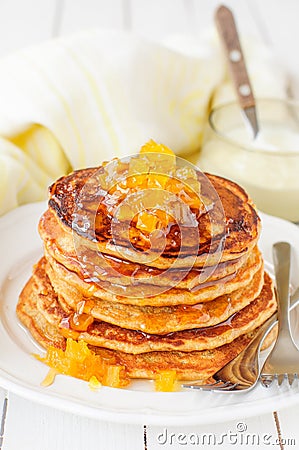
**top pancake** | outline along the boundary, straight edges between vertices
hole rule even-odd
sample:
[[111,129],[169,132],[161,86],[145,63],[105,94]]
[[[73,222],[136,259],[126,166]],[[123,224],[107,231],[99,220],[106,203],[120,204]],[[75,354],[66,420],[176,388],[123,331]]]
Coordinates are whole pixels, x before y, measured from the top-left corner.
[[[103,168],[99,167],[76,171],[69,175],[61,178],[50,187],[49,207],[54,211],[61,223],[73,230],[75,239],[80,240],[80,244],[89,248],[95,248],[108,255],[119,257],[150,266],[163,269],[171,267],[175,263],[175,267],[204,266],[209,255],[209,265],[238,258],[248,252],[256,245],[260,231],[260,221],[254,206],[245,191],[239,186],[233,182],[217,176],[207,174],[200,176],[201,197],[209,199],[210,205],[209,211],[192,211],[195,225],[183,224],[184,232],[181,233],[178,224],[173,224],[167,228],[163,252],[157,251],[156,257],[149,261],[147,253],[149,246],[149,241],[145,235],[131,223],[116,222],[107,205],[117,205],[115,197],[103,189],[99,189],[98,176]],[[125,233],[126,227],[130,228],[131,246]],[[85,226],[77,226],[84,217]],[[85,190],[84,201],[80,197]],[[95,227],[91,227],[90,223],[96,223]],[[82,210],[77,206],[83,204]]]
[[147,284],[151,286],[164,286],[169,288],[172,286],[182,289],[192,289],[206,281],[210,282],[223,279],[236,273],[246,262],[250,255],[246,254],[239,258],[233,260],[220,263],[215,267],[194,267],[189,270],[167,270],[159,269],[121,259],[111,256],[99,253],[93,249],[84,248],[84,265],[78,257],[78,251],[80,251],[75,244],[73,237],[72,230],[68,227],[62,224],[52,210],[48,209],[41,218],[39,224],[39,232],[43,241],[46,255],[50,255],[51,257],[69,270],[76,273],[82,278],[89,278],[88,273],[92,273],[92,277],[93,281],[98,283],[107,282],[117,285],[124,286],[137,286]]

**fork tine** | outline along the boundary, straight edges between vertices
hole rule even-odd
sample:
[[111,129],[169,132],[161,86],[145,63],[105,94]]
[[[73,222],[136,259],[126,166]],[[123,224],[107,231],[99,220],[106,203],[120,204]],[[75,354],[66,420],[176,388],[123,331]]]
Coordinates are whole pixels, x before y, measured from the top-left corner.
[[297,380],[298,382],[298,373],[289,373],[288,376],[290,386],[292,386]]
[[235,384],[230,384],[226,386],[220,386],[214,389],[216,391],[228,391],[232,390],[238,386],[240,384],[238,383],[233,383]]
[[182,385],[182,387],[187,388],[200,390],[204,391],[223,392],[229,391],[232,390],[238,386],[238,383],[232,383],[228,381],[223,383],[220,379],[218,382],[203,385],[199,384],[190,384]]
[[288,374],[284,373],[285,374],[278,374],[277,376],[277,380],[278,386],[281,386],[284,381],[286,380],[288,383],[289,385],[289,381]]
[[275,376],[268,374],[263,374],[262,376],[261,374],[260,380],[263,387],[268,388],[271,386],[275,378]]
[[220,379],[219,382],[211,385],[207,385],[199,386],[203,389],[201,390],[211,390],[215,391],[218,390],[222,390],[229,389],[232,385],[233,384],[229,381],[225,382],[222,382]]
[[238,383],[234,383],[226,382],[227,383],[220,384],[216,386],[211,386],[210,388],[207,386],[201,389],[204,391],[223,392],[225,392],[233,390],[238,386]]
[[295,378],[295,374],[293,373],[289,373],[288,375],[287,373],[287,377],[289,385],[290,386],[292,386],[294,382]]
[[267,388],[269,387],[275,382],[279,387],[284,384],[285,381],[290,387],[296,382],[294,381],[299,381],[299,378],[298,373],[283,373],[279,374],[273,374],[275,375],[267,374],[261,374],[260,379],[262,386]]

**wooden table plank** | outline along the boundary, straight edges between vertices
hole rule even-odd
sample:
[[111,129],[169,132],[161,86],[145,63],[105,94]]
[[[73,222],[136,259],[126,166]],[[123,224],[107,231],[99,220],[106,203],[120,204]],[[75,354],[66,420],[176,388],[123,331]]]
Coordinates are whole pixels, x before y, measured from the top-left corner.
[[5,433],[5,428],[7,415],[8,407],[8,400],[6,391],[4,389],[0,388],[0,450],[2,450]]
[[143,449],[143,426],[127,425],[102,422],[92,419],[82,417],[67,413],[34,403],[21,398],[10,393],[9,406],[5,428],[5,435],[2,450],[65,450],[69,449],[76,450],[93,450],[97,449],[114,450],[124,450]]
[[43,41],[52,37],[53,28],[53,24],[56,8],[56,2],[53,0],[28,0],[24,1],[14,0],[2,0],[0,3],[0,57],[8,53],[33,44]]
[[299,438],[298,425],[298,421],[299,405],[294,405],[296,406],[289,407],[285,409],[278,411],[278,418],[282,442],[284,447],[284,450],[295,449],[299,448]]

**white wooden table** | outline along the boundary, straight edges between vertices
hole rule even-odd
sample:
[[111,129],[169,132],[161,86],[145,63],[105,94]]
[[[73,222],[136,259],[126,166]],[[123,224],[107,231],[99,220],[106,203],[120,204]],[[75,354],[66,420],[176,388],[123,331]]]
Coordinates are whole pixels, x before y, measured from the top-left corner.
[[[297,418],[299,413],[299,405],[282,411],[277,404],[277,411],[253,418],[242,417],[237,421],[208,426],[186,427],[168,427],[169,434],[174,433],[173,442],[162,445],[158,438],[165,427],[149,426],[125,425],[105,423],[69,414],[30,402],[10,393],[4,392],[0,387],[0,419],[2,413],[2,421],[0,425],[0,450],[117,450],[152,450],[164,448],[178,449],[196,447],[184,444],[184,439],[178,438],[179,433],[215,433],[219,443],[223,433],[235,433],[241,425],[248,428],[246,432],[260,437],[260,442],[253,445],[237,444],[233,442],[215,446],[200,446],[200,448],[246,448],[261,449],[271,447],[283,449],[292,449],[299,448],[299,430]],[[214,9],[218,4],[218,0],[9,0],[0,0],[0,56],[20,48],[37,43],[50,38],[93,27],[115,28],[135,31],[141,35],[159,40],[173,33],[194,33],[211,25]],[[292,74],[299,79],[299,58],[297,49],[299,38],[299,29],[298,24],[299,0],[231,0],[224,3],[233,8],[238,20],[239,27],[250,35],[259,36],[267,45],[272,46]],[[265,434],[272,437],[267,441],[262,439]]]

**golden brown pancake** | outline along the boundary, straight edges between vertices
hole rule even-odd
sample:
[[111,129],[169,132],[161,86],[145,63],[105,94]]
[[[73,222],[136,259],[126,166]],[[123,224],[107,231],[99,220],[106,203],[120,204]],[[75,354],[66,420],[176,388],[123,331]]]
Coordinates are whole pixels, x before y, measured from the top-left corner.
[[263,266],[258,270],[254,276],[252,282],[243,288],[234,291],[230,294],[221,296],[211,301],[193,305],[166,306],[162,307],[129,305],[104,300],[94,297],[83,297],[79,295],[75,287],[73,287],[64,279],[58,280],[55,272],[51,266],[43,259],[39,264],[42,268],[46,267],[46,272],[48,275],[55,291],[59,297],[59,302],[63,305],[63,309],[70,312],[79,308],[83,309],[84,312],[91,314],[94,318],[108,322],[121,327],[143,331],[149,333],[156,333],[160,334],[187,329],[214,325],[223,321],[236,312],[244,307],[256,298],[260,293],[264,283]]
[[109,325],[105,322],[94,322],[88,331],[80,334],[79,338],[92,345],[108,348],[134,354],[143,353],[151,351],[175,351],[173,350],[188,352],[212,349],[231,342],[236,338],[253,330],[260,325],[276,311],[276,303],[271,279],[266,277],[264,287],[259,297],[247,306],[235,314],[225,322],[212,327],[191,329],[170,333],[166,335],[152,335],[137,331],[129,330],[112,325]]
[[48,345],[52,345],[58,348],[64,348],[65,344],[65,338],[58,333],[56,328],[51,323],[47,322],[42,314],[40,314],[37,308],[37,303],[40,295],[46,295],[46,292],[41,293],[33,278],[31,277],[24,287],[20,295],[16,310],[17,315],[19,319],[29,330],[32,335],[36,340],[39,343],[44,347]]
[[[147,305],[154,306],[194,305],[203,302],[210,301],[222,295],[226,295],[251,283],[254,276],[263,266],[263,262],[262,257],[257,247],[248,258],[243,266],[238,270],[236,275],[217,281],[200,285],[191,291],[176,288],[172,288],[161,293],[155,293],[155,286],[139,285],[137,291],[139,295],[134,297],[126,296],[127,290],[120,286],[119,290],[114,286],[109,285],[109,283],[102,283],[99,285],[90,281],[85,281],[75,273],[68,270],[48,255],[46,255],[47,259],[53,270],[49,275],[58,292],[69,292],[69,294],[74,296],[76,302],[82,301],[84,297],[93,297],[112,302],[141,306]],[[120,291],[124,295],[115,295]],[[53,277],[52,273],[56,274]]]
[[[162,371],[167,370],[176,370],[178,380],[200,380],[204,381],[208,379],[217,371],[241,352],[255,335],[255,331],[236,338],[228,344],[209,350],[188,352],[172,351],[164,351],[144,353],[135,355],[118,351],[97,347],[90,346],[90,348],[103,358],[113,359],[115,364],[124,365],[128,371],[128,375],[132,378],[153,378]],[[67,340],[59,334],[56,327],[47,321],[37,308],[37,302],[39,295],[36,289],[32,289],[32,278],[23,289],[17,308],[17,314],[22,323],[27,327],[37,342],[45,348],[52,346],[64,349]]]
[[[101,321],[93,321],[85,332],[77,332],[77,340],[83,340],[92,345],[134,354],[155,351],[171,351],[175,350],[187,352],[205,350],[215,348],[230,342],[241,335],[252,331],[274,313],[276,309],[276,302],[271,278],[265,273],[264,286],[259,296],[244,308],[234,314],[226,321],[215,326],[179,331],[163,335],[146,333],[124,328]],[[60,333],[72,327],[71,320],[66,320],[69,316],[59,304],[58,299],[44,270],[38,266],[31,279],[31,285],[29,289],[37,291],[37,308],[41,314],[45,316],[47,322],[52,323]]]
[[[193,289],[204,280],[209,281],[215,281],[235,273],[243,265],[248,257],[248,253],[231,261],[221,262],[215,267],[192,267],[189,271],[169,270],[167,271],[139,264],[123,259],[118,258],[103,254],[99,257],[96,251],[85,247],[84,252],[85,260],[89,262],[90,266],[90,271],[96,272],[96,276],[99,282],[106,281],[120,286],[146,284],[161,286],[175,286],[181,289]],[[43,215],[39,223],[39,231],[43,241],[46,253],[70,270],[76,273],[83,278],[86,278],[85,266],[78,259],[78,248],[76,248],[72,230],[62,224],[52,210],[48,209]],[[96,270],[98,266],[101,270]]]
[[[237,258],[248,252],[256,245],[260,232],[260,221],[254,206],[243,189],[236,184],[223,178],[208,174],[199,176],[201,185],[201,194],[203,198],[208,198],[212,206],[208,211],[194,211],[194,219],[198,225],[186,226],[184,231],[188,231],[187,236],[182,244],[182,234],[177,223],[172,225],[167,229],[165,246],[161,255],[157,249],[157,257],[149,261],[145,250],[149,248],[149,238],[131,223],[113,223],[113,207],[118,205],[121,200],[103,189],[99,189],[99,176],[105,169],[101,167],[76,171],[69,175],[61,178],[51,186],[49,205],[64,226],[72,229],[77,237],[86,248],[95,248],[105,254],[119,257],[120,253],[128,259],[162,269],[169,268],[176,259],[176,267],[203,266],[207,260],[207,255],[211,256],[209,265]],[[125,231],[129,226],[131,233],[131,241],[136,251],[132,252]],[[82,199],[84,190],[88,195]],[[78,208],[83,203],[83,212]],[[115,227],[115,234],[112,229],[112,222]],[[80,225],[84,218],[84,225]]]

